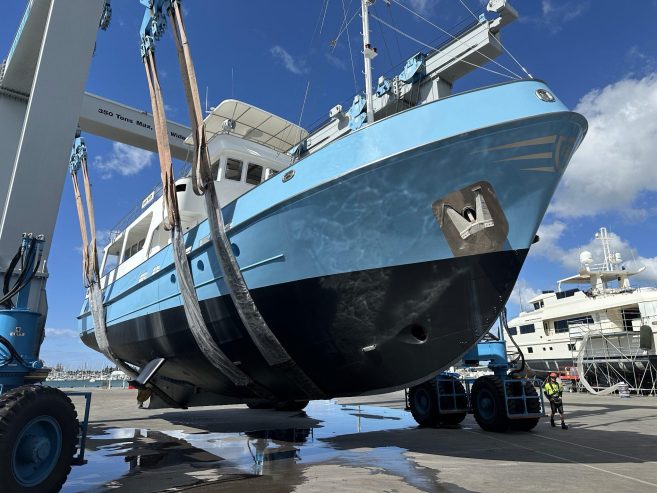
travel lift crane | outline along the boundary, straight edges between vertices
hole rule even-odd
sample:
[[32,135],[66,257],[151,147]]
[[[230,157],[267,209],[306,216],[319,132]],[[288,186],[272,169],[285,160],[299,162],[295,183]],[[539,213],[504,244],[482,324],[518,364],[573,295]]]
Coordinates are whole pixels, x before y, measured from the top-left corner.
[[[46,263],[67,170],[71,141],[77,128],[111,140],[153,151],[157,150],[153,118],[149,113],[83,91],[99,26],[106,29],[111,13],[108,0],[30,0],[6,60],[0,66],[0,477],[3,493],[31,491],[44,492],[58,491],[66,479],[72,463],[83,463],[85,418],[81,433],[76,411],[69,397],[59,390],[40,385],[50,372],[39,359],[40,346],[44,339],[47,308],[45,286],[48,275]],[[183,141],[190,133],[190,128],[167,121],[169,144],[173,158],[185,159],[191,150]],[[85,416],[89,414],[89,400],[87,395]]]
[[406,408],[410,410],[415,420],[422,426],[456,425],[462,422],[468,413],[472,412],[479,426],[486,431],[504,432],[508,430],[530,431],[537,425],[544,412],[542,390],[540,395],[536,390],[531,379],[517,377],[524,369],[524,358],[518,346],[519,356],[512,362],[508,362],[504,333],[507,329],[506,324],[506,309],[500,315],[499,338],[489,333],[462,357],[463,366],[475,366],[486,365],[494,374],[481,376],[476,379],[459,379],[457,375],[444,372],[425,382],[410,388],[406,395]]

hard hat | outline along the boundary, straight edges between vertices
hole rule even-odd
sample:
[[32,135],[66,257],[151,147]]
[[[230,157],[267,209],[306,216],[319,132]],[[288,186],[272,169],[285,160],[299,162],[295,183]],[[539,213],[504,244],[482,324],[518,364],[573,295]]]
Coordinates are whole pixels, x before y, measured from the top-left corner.
[[552,372],[548,375],[551,377],[557,377],[557,374],[554,372]]

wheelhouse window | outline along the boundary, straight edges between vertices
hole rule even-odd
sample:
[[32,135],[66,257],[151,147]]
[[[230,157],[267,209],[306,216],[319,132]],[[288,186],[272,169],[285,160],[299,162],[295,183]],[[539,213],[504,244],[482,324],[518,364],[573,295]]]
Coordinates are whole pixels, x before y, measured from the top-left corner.
[[117,237],[119,238],[114,238],[113,242],[106,248],[104,257],[101,268],[101,276],[105,276],[115,268],[116,268],[119,263],[120,256],[123,242],[121,237]]
[[145,242],[145,238],[140,239],[140,240],[133,244],[128,248],[127,247],[125,252],[124,259],[125,260],[126,260],[133,256],[140,251],[143,247]]
[[242,170],[243,166],[243,162],[232,158],[228,158],[226,164],[225,174],[225,178],[230,180],[239,181],[241,180]]
[[263,167],[257,164],[249,163],[248,165],[246,179],[246,183],[254,185],[257,185],[261,183],[263,174]]
[[535,332],[535,328],[533,324],[529,324],[527,325],[523,325],[519,327],[520,334],[526,334]]
[[152,212],[137,223],[128,230],[122,261],[125,261],[132,257],[143,249],[148,232],[152,216]]
[[515,327],[508,327],[508,333],[512,336],[518,335],[517,334],[517,328]]

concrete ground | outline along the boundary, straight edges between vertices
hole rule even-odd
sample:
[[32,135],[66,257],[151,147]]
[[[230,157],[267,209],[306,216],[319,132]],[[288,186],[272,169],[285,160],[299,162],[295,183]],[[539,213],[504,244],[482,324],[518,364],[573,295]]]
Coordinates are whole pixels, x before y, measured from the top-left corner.
[[[543,491],[578,492],[657,491],[657,397],[600,397],[583,394],[567,394],[564,400],[570,429],[551,428],[545,417],[533,432],[500,434],[483,432],[470,415],[459,428],[420,429],[404,409],[403,393],[313,402],[303,413],[250,410],[243,406],[206,407],[183,411],[137,409],[136,391],[94,389],[86,456],[88,465],[74,468],[64,488],[64,492],[92,491],[149,492],[169,491],[216,492],[444,492],[504,492]],[[83,409],[79,398],[74,398],[79,410]]]

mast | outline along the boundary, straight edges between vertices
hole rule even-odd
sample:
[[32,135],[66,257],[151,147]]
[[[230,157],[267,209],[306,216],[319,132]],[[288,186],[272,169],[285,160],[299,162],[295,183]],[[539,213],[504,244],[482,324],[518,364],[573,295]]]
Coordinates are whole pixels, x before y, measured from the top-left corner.
[[377,50],[371,46],[370,42],[369,19],[369,6],[373,4],[375,0],[362,0],[362,12],[363,46],[365,81],[366,94],[367,116],[367,122],[372,124],[374,120],[373,101],[372,74],[372,69],[371,60],[377,56]]

